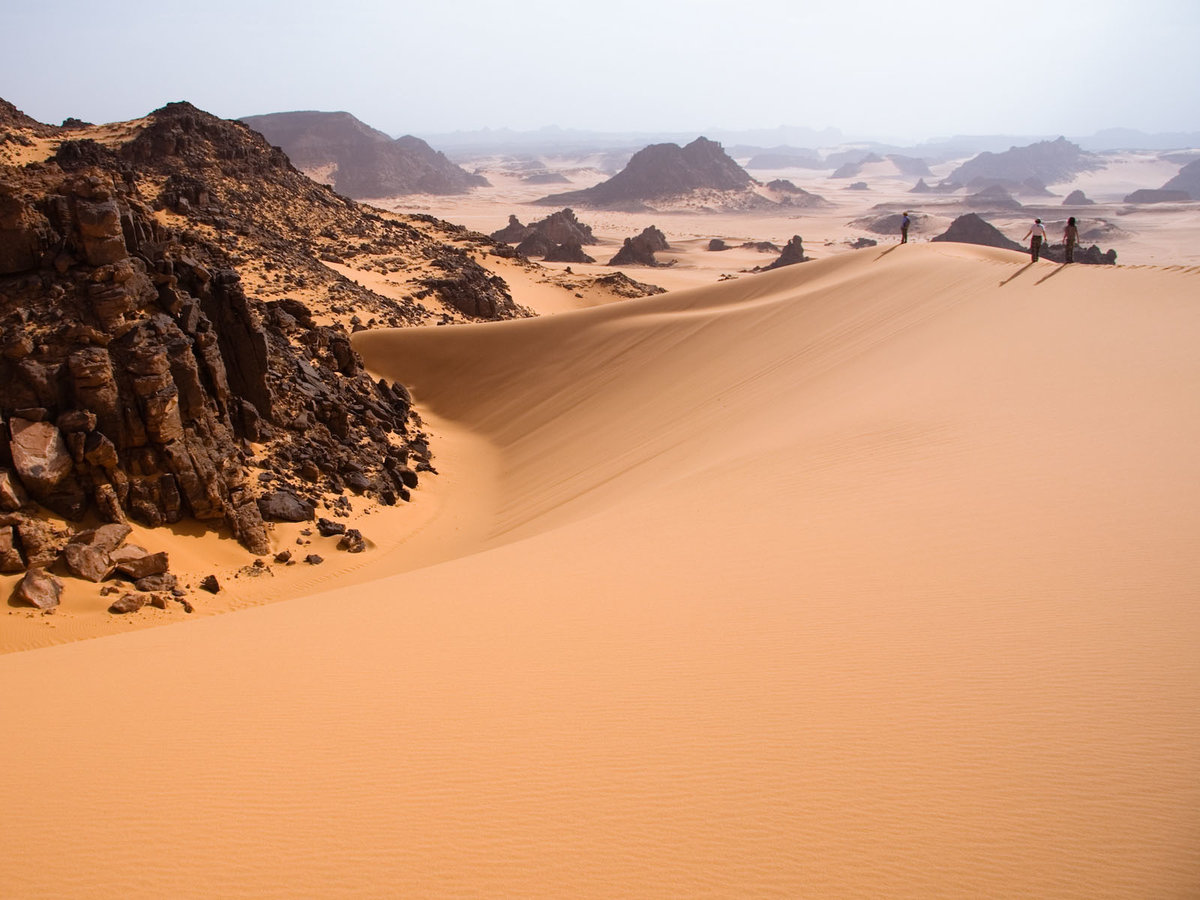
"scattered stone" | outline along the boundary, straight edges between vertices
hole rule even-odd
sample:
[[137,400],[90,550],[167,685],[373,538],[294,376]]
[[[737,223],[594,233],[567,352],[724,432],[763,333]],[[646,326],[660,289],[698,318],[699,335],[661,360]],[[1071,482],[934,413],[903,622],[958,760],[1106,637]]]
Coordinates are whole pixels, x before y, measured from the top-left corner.
[[108,612],[116,614],[126,614],[138,611],[148,603],[148,597],[144,594],[139,594],[127,593],[109,606]]
[[190,614],[194,612],[194,607],[191,602],[183,598],[177,598],[177,602],[183,607],[185,613]]
[[211,574],[204,577],[199,583],[199,588],[213,594],[219,593],[221,589],[218,580],[215,575]]
[[18,605],[27,605],[43,610],[51,609],[59,604],[63,587],[60,580],[39,567],[34,567],[29,569],[16,585],[12,598],[13,602]]
[[176,576],[170,573],[162,573],[160,574],[150,575],[135,581],[135,587],[140,591],[150,592],[159,591],[170,591],[176,588],[178,582]]
[[275,555],[274,559],[276,563],[285,564],[291,561],[292,555],[291,551],[287,550],[283,550]]
[[62,550],[62,558],[68,570],[76,577],[96,583],[102,582],[111,576],[116,568],[107,551],[100,547],[71,542]]
[[326,537],[345,534],[347,526],[343,523],[330,520],[322,517],[317,519],[317,528],[318,532],[321,536]]
[[166,610],[168,605],[168,599],[166,595],[160,593],[156,593],[151,596],[150,605],[161,610]]
[[340,550],[352,553],[360,553],[366,550],[366,542],[361,532],[357,529],[348,529],[338,542],[337,547]]
[[310,554],[305,557],[305,562],[311,565],[318,565],[324,562],[323,558],[319,555],[315,554]]
[[113,551],[110,556],[115,565],[118,572],[135,581],[151,576],[167,572],[169,568],[169,557],[167,552],[163,551],[151,554],[143,548],[131,544]]

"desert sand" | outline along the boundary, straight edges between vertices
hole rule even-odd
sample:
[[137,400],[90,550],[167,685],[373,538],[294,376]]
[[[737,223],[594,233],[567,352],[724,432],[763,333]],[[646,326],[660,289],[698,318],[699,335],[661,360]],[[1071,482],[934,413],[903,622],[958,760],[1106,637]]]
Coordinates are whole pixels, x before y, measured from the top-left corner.
[[1005,251],[919,242],[838,253],[805,265],[646,298],[504,324],[361,332],[356,343],[375,372],[408,384],[433,433],[439,477],[423,482],[392,533],[370,526],[376,546],[344,580],[256,579],[254,609],[0,656],[4,894],[16,897],[1185,897],[1200,889],[1200,604],[1200,462],[1199,268],[1057,266]]

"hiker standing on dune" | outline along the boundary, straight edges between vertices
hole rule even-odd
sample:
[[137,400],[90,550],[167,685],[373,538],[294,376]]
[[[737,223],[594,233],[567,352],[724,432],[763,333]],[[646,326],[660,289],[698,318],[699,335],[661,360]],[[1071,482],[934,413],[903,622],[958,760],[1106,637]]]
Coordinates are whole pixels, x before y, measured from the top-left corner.
[[1036,218],[1028,233],[1023,238],[1031,238],[1030,249],[1032,260],[1034,262],[1038,261],[1041,248],[1046,238],[1046,231],[1040,218]]
[[907,211],[903,213],[901,221],[901,238],[900,243],[904,244],[908,242],[908,232],[911,221],[909,213]]

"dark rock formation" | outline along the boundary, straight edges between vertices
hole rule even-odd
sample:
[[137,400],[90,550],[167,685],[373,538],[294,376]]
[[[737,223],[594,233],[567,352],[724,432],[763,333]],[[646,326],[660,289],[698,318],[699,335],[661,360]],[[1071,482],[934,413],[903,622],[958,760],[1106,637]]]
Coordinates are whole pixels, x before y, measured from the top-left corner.
[[1192,200],[1200,200],[1200,159],[1196,159],[1183,166],[1177,175],[1166,182],[1161,188],[1165,191],[1181,191],[1187,193]]
[[343,551],[353,553],[362,553],[367,547],[365,539],[359,530],[351,528],[347,530],[340,538],[337,544],[337,549]]
[[867,183],[862,181],[852,183],[845,188],[845,190],[862,191],[866,191],[870,189]]
[[[1072,262],[1076,264],[1097,265],[1115,265],[1118,254],[1114,248],[1104,252],[1095,244],[1088,247],[1077,246],[1074,250]],[[1040,253],[1041,257],[1060,263],[1065,263],[1065,248],[1061,243],[1042,247]]]
[[517,309],[506,284],[500,277],[494,276],[472,259],[464,254],[456,257],[444,257],[433,260],[432,266],[445,274],[440,276],[421,279],[422,289],[416,295],[419,299],[434,293],[443,302],[470,317],[485,319],[493,319],[510,316],[516,313]]
[[1001,153],[984,152],[956,168],[947,178],[950,182],[980,187],[996,183],[1014,190],[1027,179],[1034,178],[1046,185],[1069,181],[1082,172],[1103,168],[1104,163],[1100,158],[1084,151],[1077,145],[1061,137],[1053,141],[1043,141],[1024,147],[1013,147]]
[[787,179],[776,179],[764,185],[767,189],[779,195],[779,201],[782,205],[809,208],[827,207],[831,205],[825,198],[807,191],[797,186]]
[[440,194],[462,194],[477,186],[487,186],[487,180],[464,170],[414,136],[404,136],[395,140],[363,123],[347,112],[300,111],[246,117],[241,120],[283,151],[297,168],[314,174],[333,167],[333,186],[339,193],[356,198],[377,198],[416,193]]
[[594,263],[595,259],[584,252],[580,243],[573,241],[568,241],[553,248],[544,255],[544,261],[549,262],[580,263]]
[[943,234],[930,238],[934,242],[952,242],[974,244],[1020,251],[1025,250],[1022,246],[1004,236],[999,230],[974,213],[969,213],[955,219]]
[[602,276],[595,279],[595,285],[615,295],[628,298],[636,298],[665,293],[665,289],[657,286],[639,282],[630,278],[621,272],[615,272],[608,275]]
[[199,584],[200,589],[213,594],[219,593],[220,589],[219,582],[215,575],[210,574],[202,579]]
[[745,166],[746,169],[776,169],[788,168],[821,169],[826,167],[816,150],[785,148],[780,148],[758,153],[749,159]]
[[654,252],[670,249],[664,234],[654,226],[649,226],[640,234],[632,238],[626,238],[621,249],[608,262],[609,266],[626,265],[641,265],[654,267],[660,265],[654,256]]
[[646,202],[682,196],[699,190],[722,191],[741,191],[751,188],[756,182],[726,154],[719,143],[701,137],[683,147],[669,143],[651,145],[635,154],[623,170],[608,180],[589,189],[550,196],[535,202],[544,205],[574,204],[603,208],[643,208]]
[[882,162],[883,158],[874,153],[866,153],[866,154],[852,161],[847,161],[842,164],[834,171],[830,177],[839,179],[852,178],[860,173],[865,164]]
[[803,262],[810,261],[804,253],[801,236],[795,234],[782,250],[780,257],[762,270],[766,271]]
[[570,184],[570,179],[558,172],[540,172],[528,174],[522,177],[523,183],[540,185],[545,184]]
[[908,191],[911,193],[916,193],[920,194],[933,192],[933,190],[925,181],[923,177]]
[[1095,201],[1088,198],[1082,190],[1076,189],[1067,195],[1062,205],[1069,206],[1094,205]]
[[1190,194],[1184,190],[1151,189],[1139,189],[1125,196],[1123,202],[1148,204],[1168,202],[1188,202],[1192,199]]
[[765,241],[759,241],[757,242],[745,242],[740,245],[741,249],[750,249],[766,253],[781,253],[783,249],[771,242]]
[[111,604],[108,611],[114,614],[128,614],[139,610],[146,606],[150,599],[146,594],[140,593],[127,593]]
[[516,215],[510,214],[507,226],[491,234],[492,239],[498,241],[506,243],[519,243],[527,237],[534,230],[529,226],[523,225]]
[[731,249],[724,240],[716,238],[710,240],[707,250],[714,252],[719,252]]
[[857,250],[875,246],[879,243],[876,240],[864,237],[860,237],[850,243],[850,247]]

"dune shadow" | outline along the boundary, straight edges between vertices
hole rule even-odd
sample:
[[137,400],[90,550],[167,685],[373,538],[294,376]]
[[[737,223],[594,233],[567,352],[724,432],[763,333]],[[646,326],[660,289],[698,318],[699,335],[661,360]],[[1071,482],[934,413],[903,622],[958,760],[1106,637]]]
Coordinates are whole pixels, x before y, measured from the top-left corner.
[[893,245],[880,253],[875,257],[875,262],[887,255],[896,250],[902,244],[896,243],[898,244]]
[[1065,270],[1068,264],[1065,263],[1058,266],[1051,272],[1036,282],[1034,286],[1039,285]]
[[1011,277],[1000,282],[999,281],[999,286],[1004,286],[1018,277],[1023,273],[1032,267],[1035,264],[1032,260],[1020,269]]

